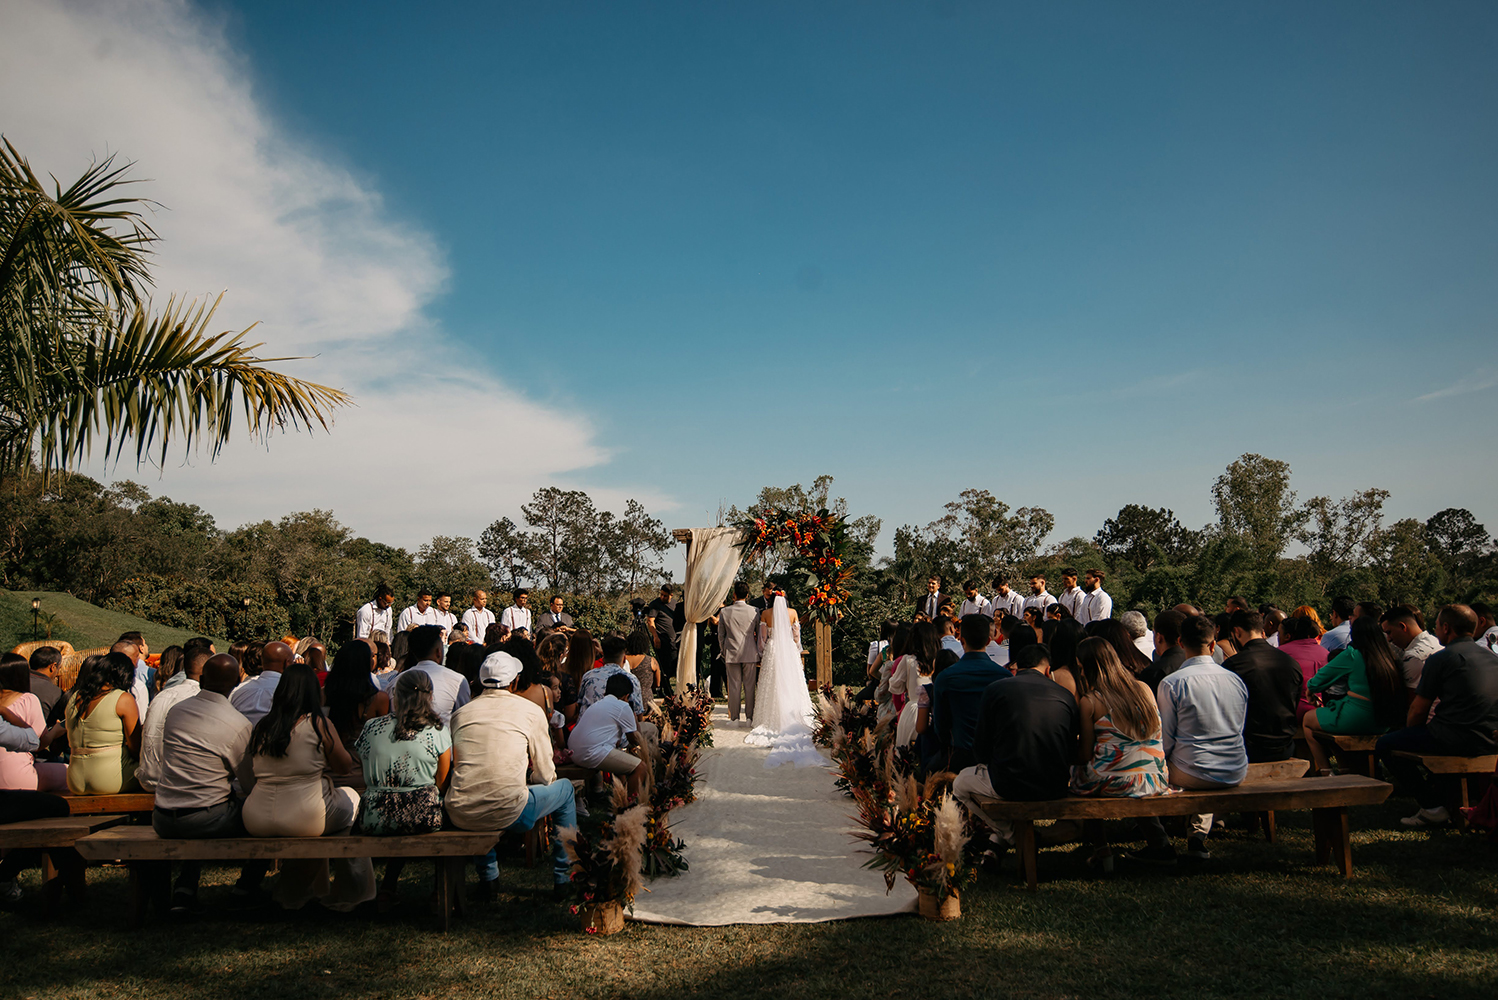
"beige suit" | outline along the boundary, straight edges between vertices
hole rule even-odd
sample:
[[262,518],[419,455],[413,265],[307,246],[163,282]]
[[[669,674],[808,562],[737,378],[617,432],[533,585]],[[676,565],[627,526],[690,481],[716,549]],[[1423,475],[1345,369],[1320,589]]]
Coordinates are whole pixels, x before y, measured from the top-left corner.
[[752,720],[754,712],[755,690],[760,652],[757,630],[761,612],[743,601],[736,601],[719,611],[718,635],[726,667],[728,709],[731,721],[738,721],[741,694],[746,717]]

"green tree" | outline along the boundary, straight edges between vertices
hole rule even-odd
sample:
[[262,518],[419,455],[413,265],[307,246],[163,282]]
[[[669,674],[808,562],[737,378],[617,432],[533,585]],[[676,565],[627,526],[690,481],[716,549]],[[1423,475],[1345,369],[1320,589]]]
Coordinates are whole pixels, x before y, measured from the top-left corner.
[[1445,567],[1451,581],[1451,599],[1461,601],[1473,598],[1481,580],[1492,571],[1494,541],[1483,524],[1477,522],[1469,510],[1459,508],[1447,508],[1438,512],[1425,522],[1426,538],[1430,550]]
[[462,608],[464,596],[477,589],[492,589],[490,574],[487,567],[476,557],[473,540],[465,537],[436,536],[418,549],[416,566],[418,575],[426,586],[433,588],[434,594],[445,592],[452,596],[456,605]]
[[632,595],[646,580],[659,575],[662,555],[674,541],[660,519],[651,517],[642,504],[631,498],[627,503],[625,513],[613,523],[613,532],[607,543],[609,558],[613,571],[614,588]]
[[530,503],[522,505],[521,512],[530,527],[537,529],[531,536],[536,554],[536,567],[552,588],[565,588],[568,571],[577,572],[589,546],[599,516],[591,498],[584,491],[545,487],[535,492]]
[[506,586],[512,590],[520,586],[520,578],[528,573],[527,563],[532,557],[531,546],[533,541],[509,517],[502,517],[489,525],[481,534],[477,548],[478,553],[489,569],[493,579],[502,586]]
[[1368,489],[1336,502],[1324,496],[1313,497],[1304,508],[1305,524],[1297,531],[1296,538],[1309,549],[1307,560],[1313,573],[1323,581],[1323,588],[1339,575],[1368,562],[1371,557],[1370,547],[1381,531],[1383,505],[1389,495],[1388,490]]
[[229,438],[239,409],[249,432],[264,439],[276,430],[326,428],[331,410],[349,401],[341,390],[289,377],[264,366],[287,358],[259,358],[242,333],[209,333],[217,304],[170,301],[154,315],[146,292],[150,284],[148,254],[157,237],[141,215],[150,203],[127,195],[128,165],[115,167],[113,157],[92,165],[65,190],[55,179],[50,191],[7,139],[0,151],[0,471],[19,471],[37,460],[43,475],[78,464],[101,439],[107,456],[120,454],[133,440],[138,464],[151,456],[162,462],[173,444],[206,445],[214,457]]
[[1306,520],[1307,515],[1296,503],[1296,493],[1290,489],[1290,468],[1287,463],[1250,453],[1242,455],[1213,484],[1212,495],[1222,533],[1243,539],[1258,565],[1267,566],[1278,558]]
[[1125,504],[1115,517],[1106,520],[1093,540],[1110,562],[1126,562],[1142,573],[1157,564],[1177,564],[1191,561],[1200,550],[1203,543],[1202,533],[1185,528],[1169,508],[1154,509],[1136,504]]

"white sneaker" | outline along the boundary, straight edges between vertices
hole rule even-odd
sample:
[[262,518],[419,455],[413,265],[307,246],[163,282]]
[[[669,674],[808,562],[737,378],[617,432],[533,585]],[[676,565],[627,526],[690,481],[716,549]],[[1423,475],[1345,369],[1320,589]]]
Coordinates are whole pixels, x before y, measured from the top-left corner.
[[1414,829],[1420,829],[1447,825],[1451,821],[1448,809],[1443,806],[1432,809],[1421,808],[1411,816],[1401,818],[1400,822],[1403,827]]

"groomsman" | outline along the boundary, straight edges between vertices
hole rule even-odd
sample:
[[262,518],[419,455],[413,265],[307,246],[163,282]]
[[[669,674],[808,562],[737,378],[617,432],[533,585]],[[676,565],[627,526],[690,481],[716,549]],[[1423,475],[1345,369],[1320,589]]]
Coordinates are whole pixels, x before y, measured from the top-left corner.
[[941,578],[934,575],[928,579],[927,590],[916,602],[915,615],[924,615],[928,620],[935,621],[939,614],[942,604],[948,600],[948,596],[941,592]]
[[959,621],[968,614],[980,614],[993,618],[990,602],[978,592],[979,583],[975,580],[970,579],[964,582],[963,587],[965,598],[960,607],[957,617]]
[[372,631],[383,631],[389,636],[393,636],[392,620],[393,590],[383,583],[376,589],[373,599],[356,610],[355,620],[354,639],[367,639]]
[[513,606],[504,609],[499,621],[513,632],[524,629],[529,633],[532,627],[532,613],[529,607],[529,593],[527,589],[520,588],[513,591]]
[[1112,599],[1102,588],[1104,571],[1100,569],[1089,569],[1086,573],[1084,581],[1086,596],[1079,619],[1084,625],[1091,622],[1109,619],[1112,615]]
[[564,600],[562,596],[558,595],[551,599],[548,611],[542,613],[539,617],[537,627],[538,634],[551,631],[561,631],[565,634],[574,630],[574,619],[563,610]]
[[1035,608],[1040,613],[1038,620],[1043,621],[1045,609],[1051,604],[1056,602],[1055,597],[1046,590],[1046,580],[1043,574],[1036,574],[1030,578],[1031,595],[1025,598],[1023,605],[1024,609]]
[[1009,587],[1007,574],[999,573],[992,580],[996,593],[989,603],[994,621],[999,623],[1006,614],[1020,619],[1023,615],[1024,597]]
[[1077,585],[1078,577],[1077,571],[1071,567],[1062,570],[1063,589],[1056,599],[1071,615],[1075,619],[1085,623],[1082,611],[1083,604],[1086,598],[1086,592]]
[[475,590],[471,596],[471,607],[463,613],[462,620],[468,627],[470,637],[473,642],[483,643],[488,626],[496,621],[495,614],[487,609],[488,594],[482,590]]
[[446,632],[450,632],[457,623],[457,617],[450,612],[452,600],[450,593],[439,592],[434,602],[434,607],[436,612],[437,622]]
[[769,581],[763,583],[762,596],[747,602],[750,606],[762,611],[772,608],[773,604],[774,589]]
[[424,589],[418,592],[416,603],[402,611],[399,617],[396,628],[400,633],[422,625],[440,625],[438,614],[432,603],[433,597],[430,591]]

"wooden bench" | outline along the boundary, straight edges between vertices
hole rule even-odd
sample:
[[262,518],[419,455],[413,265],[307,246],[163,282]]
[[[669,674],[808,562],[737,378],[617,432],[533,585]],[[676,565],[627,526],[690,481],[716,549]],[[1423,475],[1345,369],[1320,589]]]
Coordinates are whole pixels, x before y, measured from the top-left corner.
[[1370,777],[1376,778],[1375,749],[1379,735],[1349,735],[1318,732],[1318,737],[1324,742],[1329,742],[1335,749],[1331,750],[1331,755],[1354,772]]
[[68,802],[70,814],[75,816],[102,813],[151,813],[154,808],[154,793],[124,793],[109,795],[66,795],[60,796]]
[[[121,824],[129,818],[125,815],[96,813],[83,816],[71,816],[41,818],[0,825],[0,851],[73,848],[77,840],[99,830]],[[56,875],[50,856],[42,858],[42,876],[44,884]]]
[[1449,805],[1453,823],[1459,826],[1466,822],[1460,809],[1468,807],[1472,800],[1482,797],[1479,788],[1468,786],[1486,779],[1491,779],[1498,768],[1498,755],[1467,757],[1435,755],[1426,755],[1405,751],[1394,751],[1394,756],[1412,760],[1418,763],[1433,775],[1457,776],[1459,792],[1457,800]]
[[[1277,781],[1298,779],[1304,777],[1312,764],[1309,760],[1302,758],[1291,758],[1283,761],[1250,763],[1245,782]],[[1277,833],[1274,810],[1267,810],[1256,814],[1263,828],[1267,842],[1274,843]]]
[[1038,883],[1034,820],[1074,820],[1078,821],[1237,812],[1261,813],[1282,810],[1312,809],[1318,865],[1333,859],[1345,878],[1351,875],[1352,869],[1347,807],[1384,802],[1393,789],[1389,784],[1358,775],[1339,776],[1249,781],[1231,788],[1136,798],[1071,797],[1050,801],[1021,802],[979,799],[984,812],[992,818],[1012,823],[1018,852],[1028,888],[1036,890]]
[[169,884],[169,863],[175,861],[228,861],[324,858],[432,858],[438,867],[438,904],[445,932],[449,929],[452,912],[463,912],[462,887],[466,860],[489,851],[499,839],[499,832],[444,831],[414,836],[330,836],[314,838],[268,838],[162,839],[149,826],[121,826],[102,830],[77,840],[73,847],[87,860],[121,860],[129,863],[138,919],[144,916],[151,900],[164,901]]

